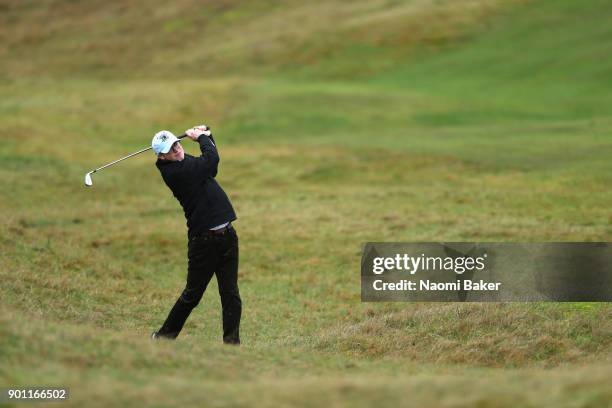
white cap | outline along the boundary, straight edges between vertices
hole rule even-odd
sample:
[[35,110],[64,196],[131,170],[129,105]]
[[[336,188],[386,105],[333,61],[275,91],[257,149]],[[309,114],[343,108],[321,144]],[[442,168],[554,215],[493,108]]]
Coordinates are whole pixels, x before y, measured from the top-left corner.
[[158,155],[161,153],[168,153],[175,142],[180,140],[171,132],[166,130],[162,130],[155,134],[152,140],[152,148],[156,155]]

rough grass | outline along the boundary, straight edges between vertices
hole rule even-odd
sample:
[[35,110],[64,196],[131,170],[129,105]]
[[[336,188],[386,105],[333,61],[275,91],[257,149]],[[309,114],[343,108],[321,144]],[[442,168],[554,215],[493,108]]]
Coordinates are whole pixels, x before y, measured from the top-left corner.
[[25,324],[19,322],[23,312],[13,312],[3,309],[0,321],[0,353],[5,362],[0,369],[4,381],[11,384],[26,384],[39,383],[71,386],[70,406],[130,406],[134,404],[158,406],[206,402],[213,406],[281,406],[288,405],[311,406],[329,405],[334,407],[384,405],[453,407],[478,405],[483,407],[542,406],[605,406],[611,395],[607,385],[610,373],[609,362],[601,361],[584,364],[564,365],[553,370],[540,368],[505,369],[471,368],[457,364],[446,365],[434,360],[418,364],[401,355],[373,359],[322,351],[307,351],[294,347],[226,347],[214,342],[202,342],[199,336],[187,335],[182,341],[153,343],[129,330],[109,330],[94,324],[57,323],[32,318]]
[[535,365],[553,366],[585,360],[589,360],[609,350],[612,340],[612,328],[609,308],[589,304],[587,310],[567,306],[536,304],[530,306],[511,304],[494,305],[488,304],[461,304],[436,307],[429,305],[414,305],[410,309],[381,315],[370,310],[370,317],[359,322],[346,324],[321,334],[314,344],[315,349],[332,350],[358,356],[404,358],[424,363],[459,364],[499,367],[515,367]]
[[[216,2],[197,8],[189,0],[145,8],[122,3],[56,2],[1,4],[0,177],[4,183],[0,193],[0,385],[70,385],[72,406],[205,404],[215,406],[387,406],[605,406],[610,400],[610,305],[602,304],[361,304],[358,274],[361,244],[367,241],[609,241],[612,236],[610,142],[609,60],[604,46],[612,37],[605,23],[612,12],[605,2],[513,2],[458,1],[269,3]],[[165,128],[178,132],[201,121],[213,126],[222,156],[219,179],[236,205],[241,246],[240,280],[245,309],[242,348],[226,348],[220,344],[220,310],[214,281],[177,342],[150,343],[147,335],[159,326],[183,285],[186,263],[185,227],[181,211],[161,181],[148,154],[95,174],[93,189],[82,187],[85,171],[145,146],[156,129]]]

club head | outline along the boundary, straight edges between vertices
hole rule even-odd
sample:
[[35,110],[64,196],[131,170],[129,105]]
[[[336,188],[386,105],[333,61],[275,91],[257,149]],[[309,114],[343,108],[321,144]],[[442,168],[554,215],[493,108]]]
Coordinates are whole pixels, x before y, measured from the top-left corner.
[[87,172],[85,176],[85,185],[89,187],[90,186],[93,184],[91,176],[91,172]]

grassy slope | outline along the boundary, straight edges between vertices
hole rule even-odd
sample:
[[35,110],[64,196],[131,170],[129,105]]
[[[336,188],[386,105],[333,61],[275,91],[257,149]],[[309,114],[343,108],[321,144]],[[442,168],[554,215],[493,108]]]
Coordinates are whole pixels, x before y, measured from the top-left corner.
[[[193,76],[202,77],[284,72],[288,69],[303,66],[316,68],[328,64],[323,71],[326,76],[337,74],[344,79],[349,72],[359,76],[405,57],[416,44],[438,45],[455,40],[475,22],[509,4],[522,2],[518,0],[406,1],[362,0],[349,3],[339,0],[302,2],[265,0],[254,2],[228,0],[203,3],[195,0],[180,0],[170,4],[160,1],[129,5],[118,2],[103,5],[94,1],[70,2],[63,0],[45,0],[40,2],[8,3],[3,10],[0,35],[3,40],[0,52],[4,74],[11,78],[44,74],[63,77],[93,76],[116,77],[155,76],[163,78]],[[356,53],[380,56],[356,63]]]
[[[356,270],[361,242],[369,240],[610,240],[610,104],[606,91],[612,70],[605,48],[612,36],[606,23],[612,11],[605,3],[563,0],[502,9],[508,16],[492,17],[504,2],[381,2],[245,5],[230,1],[199,9],[186,0],[167,7],[100,6],[93,2],[47,2],[47,8],[27,3],[5,6],[2,16],[2,76],[0,174],[8,187],[1,191],[0,274],[2,299],[0,350],[2,384],[70,384],[75,406],[88,402],[92,393],[100,406],[138,401],[161,404],[205,399],[219,405],[297,403],[304,405],[367,405],[372,402],[451,406],[468,404],[601,405],[609,398],[611,311],[609,305],[434,305],[360,304]],[[219,345],[219,311],[214,282],[177,343],[150,344],[145,336],[160,323],[182,285],[184,231],[176,205],[145,156],[95,176],[95,189],[86,191],[79,184],[86,169],[141,147],[158,127],[180,130],[204,117],[215,127],[223,155],[221,179],[238,209],[242,252],[241,285],[245,302],[244,347],[229,350]],[[435,23],[441,15],[453,24]]]

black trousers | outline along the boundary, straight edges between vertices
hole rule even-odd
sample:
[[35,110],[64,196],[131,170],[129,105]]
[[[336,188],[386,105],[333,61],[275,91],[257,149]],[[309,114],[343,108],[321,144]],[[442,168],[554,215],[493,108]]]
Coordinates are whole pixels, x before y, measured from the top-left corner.
[[239,329],[242,309],[237,280],[238,276],[238,238],[235,230],[232,228],[223,234],[203,235],[190,239],[188,246],[188,270],[186,287],[171,310],[158,335],[163,337],[176,338],[179,334],[191,312],[199,303],[214,273],[216,275],[222,307],[223,329],[223,342],[233,344],[240,344]]

